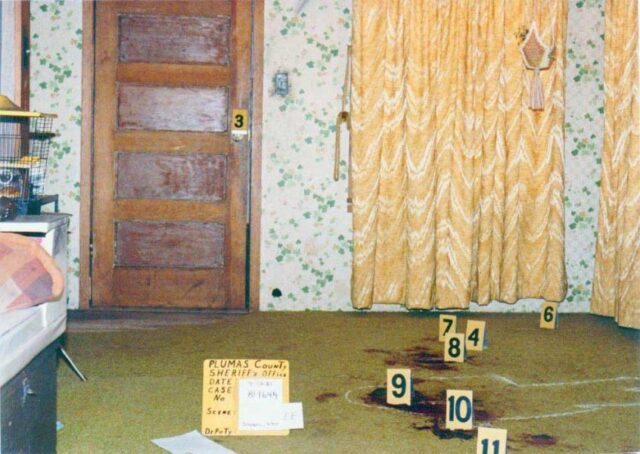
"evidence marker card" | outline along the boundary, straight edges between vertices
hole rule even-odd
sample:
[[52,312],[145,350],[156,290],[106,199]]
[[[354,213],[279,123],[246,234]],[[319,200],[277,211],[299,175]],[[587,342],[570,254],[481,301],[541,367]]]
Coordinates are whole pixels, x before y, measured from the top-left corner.
[[548,302],[543,304],[541,308],[540,321],[540,328],[549,329],[556,329],[558,325],[557,313],[558,303]]
[[446,412],[445,425],[448,430],[473,430],[473,392],[470,390],[446,390]]
[[455,334],[450,334],[445,337],[444,348],[444,362],[464,362],[466,358],[465,341],[465,333],[453,333]]
[[438,333],[438,338],[439,342],[444,342],[447,335],[457,332],[456,331],[457,316],[453,315],[441,314],[439,317]]
[[486,327],[486,322],[484,321],[468,320],[466,327],[466,349],[472,351],[480,351],[484,350],[487,346]]
[[412,405],[413,388],[411,376],[411,369],[387,369],[386,398],[387,405]]
[[249,123],[248,118],[248,111],[245,109],[232,109],[232,133],[238,135],[247,135]]
[[507,450],[507,430],[503,429],[483,427],[478,427],[476,454],[506,454]]
[[[288,435],[290,430],[239,430],[239,403],[240,397],[239,380],[251,378],[252,382],[246,382],[243,386],[244,397],[268,401],[276,396],[281,405],[289,403],[289,379],[290,375],[289,362],[285,360],[247,359],[206,359],[203,365],[203,379],[202,424],[201,431],[204,436],[259,435]],[[255,392],[256,388],[260,390],[254,394],[249,394]]]

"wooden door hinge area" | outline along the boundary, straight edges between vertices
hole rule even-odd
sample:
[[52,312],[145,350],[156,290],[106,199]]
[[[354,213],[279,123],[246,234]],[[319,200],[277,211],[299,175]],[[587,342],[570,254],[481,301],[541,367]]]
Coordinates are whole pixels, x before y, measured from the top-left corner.
[[90,235],[89,240],[89,246],[88,275],[90,279],[91,279],[93,272],[94,247],[93,231]]

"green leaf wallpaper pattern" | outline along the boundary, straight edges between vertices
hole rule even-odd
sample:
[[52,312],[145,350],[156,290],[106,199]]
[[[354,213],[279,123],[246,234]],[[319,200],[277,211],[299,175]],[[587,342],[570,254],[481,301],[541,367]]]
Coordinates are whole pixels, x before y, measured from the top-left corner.
[[[340,182],[332,181],[335,117],[339,109],[346,57],[345,53],[351,30],[351,0],[309,0],[300,14],[295,13],[298,0],[265,0],[265,52],[262,192],[261,305],[262,310],[350,310],[351,218],[346,209],[346,161],[342,157]],[[566,243],[569,290],[567,301],[560,306],[563,311],[588,312],[594,258],[603,117],[603,0],[570,1],[567,60],[566,161]],[[60,193],[62,210],[73,214],[70,243],[69,308],[78,307],[78,223],[79,205],[82,6],[80,0],[32,0],[32,103],[35,108],[57,112],[60,116],[56,124],[59,136],[54,143],[46,190]],[[272,94],[272,77],[278,71],[288,71],[291,88],[289,95],[283,98]],[[538,311],[539,301],[522,301],[514,306],[495,303],[476,310],[509,311]],[[404,310],[397,306],[378,306],[373,310]]]
[[566,66],[567,70],[566,81],[565,155],[565,219],[566,225],[565,248],[569,289],[566,301],[560,307],[566,311],[589,311],[595,254],[599,193],[600,164],[604,127],[604,98],[603,75],[604,51],[604,0],[587,0],[575,3],[570,1]]
[[[340,182],[332,180],[336,114],[340,109],[345,67],[346,48],[351,32],[351,2],[342,0],[309,0],[300,14],[296,13],[297,0],[275,0],[265,3],[265,30],[263,156],[261,275],[261,308],[271,310],[350,310],[351,218],[346,209],[346,163],[343,158]],[[288,72],[291,85],[289,96],[283,97],[273,94],[272,77],[279,70]],[[281,296],[273,297],[274,289],[279,289]]]
[[67,278],[69,308],[77,308],[79,293],[79,232],[81,105],[82,5],[80,0],[31,0],[31,91],[30,102],[33,109],[57,113],[58,117],[53,124],[58,135],[54,140],[51,147],[45,189],[46,193],[58,193],[60,197],[60,211],[72,214],[70,226],[69,251],[69,270]]

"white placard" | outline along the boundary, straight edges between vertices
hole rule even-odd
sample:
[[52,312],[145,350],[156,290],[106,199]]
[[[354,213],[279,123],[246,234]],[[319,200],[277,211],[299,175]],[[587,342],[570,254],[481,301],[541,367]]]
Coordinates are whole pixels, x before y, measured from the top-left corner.
[[259,431],[282,430],[282,422],[283,388],[282,379],[240,379],[238,389],[238,429],[241,431]]
[[304,428],[303,411],[302,403],[283,403],[283,384],[282,379],[240,379],[238,387],[238,430],[243,431],[275,431]]

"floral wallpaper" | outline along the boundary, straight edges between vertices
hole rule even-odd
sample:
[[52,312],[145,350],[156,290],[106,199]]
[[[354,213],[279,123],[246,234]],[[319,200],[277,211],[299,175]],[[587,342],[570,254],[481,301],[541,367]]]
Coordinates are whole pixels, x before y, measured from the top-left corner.
[[[80,0],[31,0],[31,101],[31,108],[42,111],[57,113],[58,117],[53,124],[57,135],[51,146],[47,176],[44,188],[46,193],[60,194],[60,212],[71,213],[69,245],[69,269],[67,278],[68,292],[68,308],[77,308],[79,301],[79,214],[81,111],[81,70],[82,4]],[[54,206],[45,206],[45,210],[52,210]]]
[[567,300],[561,307],[566,311],[589,311],[595,256],[599,195],[601,154],[604,130],[604,90],[603,73],[604,51],[604,0],[576,0],[570,2],[566,64],[567,71],[566,78],[565,153],[565,212],[566,230],[565,243],[567,270],[569,285]]
[[[340,108],[347,45],[351,31],[351,0],[265,0],[265,52],[262,193],[261,310],[350,310],[351,218],[346,209],[346,162],[342,156],[340,181],[334,183],[332,176],[336,116]],[[604,102],[602,77],[604,0],[570,0],[567,62],[566,159],[566,256],[569,287],[567,301],[560,306],[563,311],[588,312],[594,259]],[[33,108],[59,113],[56,129],[59,135],[54,142],[45,190],[60,194],[62,211],[73,214],[70,239],[69,308],[78,308],[79,190],[80,155],[82,6],[80,0],[31,0],[32,24],[31,88]],[[538,311],[539,301],[522,301],[513,307],[498,303],[474,310],[506,311]],[[279,70],[289,73],[290,93],[284,97],[274,94],[272,78]],[[379,306],[373,310],[403,310],[399,306]]]
[[[346,163],[343,156],[341,181],[333,182],[333,158],[335,138],[335,117],[340,110],[346,60],[346,46],[351,37],[350,0],[309,0],[305,3],[298,0],[274,0],[265,4],[265,22],[263,132],[261,283],[261,310],[350,310],[351,220],[346,208]],[[290,92],[283,98],[273,93],[273,75],[279,71],[289,72]],[[295,7],[304,3],[304,7],[298,14]]]
[[[264,103],[261,295],[261,308],[265,310],[350,310],[351,220],[345,205],[346,194],[345,165],[342,161],[342,178],[337,184],[332,179],[335,116],[339,112],[347,45],[350,39],[351,0],[275,0],[266,2],[265,25],[265,94]],[[603,119],[602,63],[603,59],[603,18],[604,0],[570,0],[567,61],[566,160],[566,258],[569,289],[567,300],[560,306],[563,311],[588,312],[593,271]],[[484,307],[472,306],[472,310],[493,311],[538,311],[541,304],[536,300],[524,300],[513,306],[497,303]],[[284,98],[273,94],[272,78],[277,71],[288,71],[291,88],[289,95]],[[373,310],[400,310],[397,306],[377,305]]]

